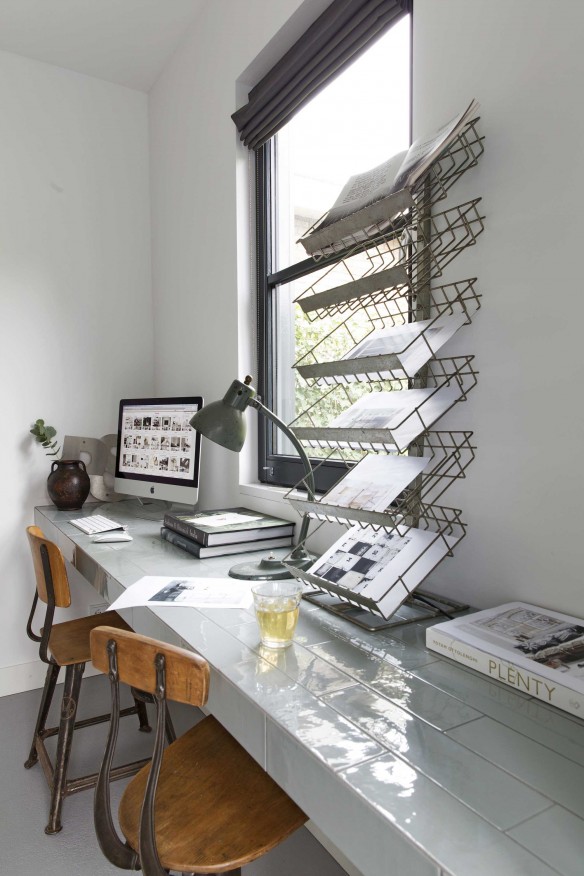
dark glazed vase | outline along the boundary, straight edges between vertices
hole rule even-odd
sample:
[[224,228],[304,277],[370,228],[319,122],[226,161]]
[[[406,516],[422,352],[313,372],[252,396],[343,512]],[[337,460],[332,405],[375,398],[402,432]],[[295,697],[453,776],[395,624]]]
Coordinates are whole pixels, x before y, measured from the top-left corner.
[[90,479],[86,471],[84,462],[80,460],[59,460],[52,463],[51,472],[47,481],[48,495],[59,510],[77,510],[81,508],[89,493],[90,487]]

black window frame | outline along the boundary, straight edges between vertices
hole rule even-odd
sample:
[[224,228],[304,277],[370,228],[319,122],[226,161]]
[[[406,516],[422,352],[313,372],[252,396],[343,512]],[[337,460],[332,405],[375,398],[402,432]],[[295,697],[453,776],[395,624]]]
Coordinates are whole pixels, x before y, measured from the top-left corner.
[[[277,272],[273,272],[273,230],[275,226],[273,189],[276,163],[275,136],[255,150],[256,271],[257,293],[257,360],[258,372],[257,385],[258,393],[265,405],[273,411],[275,406],[274,392],[275,376],[270,366],[273,362],[275,291],[278,285],[306,276],[326,266],[342,260],[343,254],[319,260],[318,264],[310,257]],[[303,464],[298,457],[276,452],[276,437],[274,427],[264,418],[258,418],[258,480],[262,483],[288,488],[300,485],[305,472]],[[324,460],[316,457],[312,462],[315,469],[315,488],[317,492],[326,492],[347,472],[347,464],[342,460]],[[413,66],[413,9],[410,13],[410,68],[409,72],[410,90],[410,143],[412,139]]]

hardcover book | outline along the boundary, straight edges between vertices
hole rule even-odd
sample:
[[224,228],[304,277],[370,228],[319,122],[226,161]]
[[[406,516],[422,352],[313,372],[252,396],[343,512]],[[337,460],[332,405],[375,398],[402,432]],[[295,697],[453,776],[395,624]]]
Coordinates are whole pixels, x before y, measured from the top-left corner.
[[521,602],[514,602],[454,619],[428,628],[426,634],[427,647],[492,678],[575,715],[584,715],[584,620]]
[[235,544],[293,535],[295,524],[290,521],[256,512],[242,507],[201,512],[187,515],[175,515],[168,512],[164,515],[164,526],[177,532],[205,546]]
[[160,532],[162,539],[179,547],[196,557],[200,559],[217,556],[242,553],[248,551],[270,550],[282,547],[292,547],[292,536],[280,537],[233,544],[219,545],[207,547],[175,531],[163,526]]

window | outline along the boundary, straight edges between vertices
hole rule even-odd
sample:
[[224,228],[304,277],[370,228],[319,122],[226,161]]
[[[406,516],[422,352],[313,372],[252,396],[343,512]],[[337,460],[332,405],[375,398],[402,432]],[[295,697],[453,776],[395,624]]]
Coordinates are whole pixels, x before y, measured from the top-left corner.
[[[410,19],[405,16],[301,110],[257,152],[258,269],[261,273],[259,295],[260,374],[257,386],[266,404],[288,424],[321,396],[321,389],[308,387],[291,366],[334,328],[334,317],[310,323],[293,300],[318,278],[327,275],[327,285],[334,286],[346,280],[334,264],[308,260],[297,240],[330,207],[349,176],[371,168],[410,145]],[[292,486],[300,481],[304,470],[286,438],[267,424],[259,440],[259,479],[269,483]],[[316,468],[317,490],[328,489],[346,470],[345,461],[330,459]],[[338,412],[322,406],[328,416]]]

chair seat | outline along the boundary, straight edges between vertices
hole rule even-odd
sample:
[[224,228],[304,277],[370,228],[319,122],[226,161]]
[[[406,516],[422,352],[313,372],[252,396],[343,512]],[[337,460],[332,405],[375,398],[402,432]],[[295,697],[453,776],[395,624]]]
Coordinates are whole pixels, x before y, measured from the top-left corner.
[[109,611],[56,624],[52,627],[49,643],[49,647],[53,658],[59,666],[65,666],[89,662],[91,658],[90,649],[90,631],[99,626],[107,625],[118,629],[131,630],[129,626],[117,612]]
[[[240,867],[273,848],[305,822],[306,816],[222,726],[212,717],[207,717],[170,746],[164,753],[155,806],[156,844],[161,863],[167,869],[200,873],[222,872]],[[139,817],[149,768],[149,764],[134,777],[124,792],[119,811],[120,826],[127,841],[134,849],[138,850]]]

